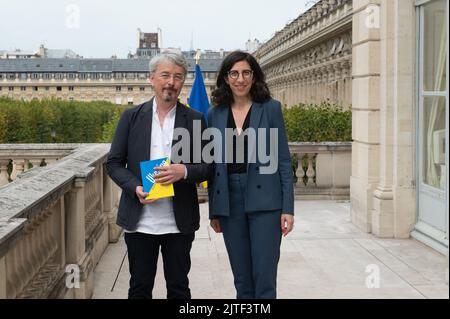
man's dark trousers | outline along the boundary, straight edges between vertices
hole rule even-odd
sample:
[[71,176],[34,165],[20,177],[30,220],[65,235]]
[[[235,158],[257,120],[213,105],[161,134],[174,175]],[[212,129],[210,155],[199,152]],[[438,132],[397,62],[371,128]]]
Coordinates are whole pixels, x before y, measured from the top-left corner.
[[163,258],[164,272],[167,288],[167,299],[190,299],[191,297],[189,286],[188,274],[191,266],[190,252],[195,235],[194,233],[185,235],[180,233],[176,234],[153,235],[135,232],[137,233],[125,233],[125,239],[128,250],[129,269],[131,275],[128,299],[151,299],[160,248]]

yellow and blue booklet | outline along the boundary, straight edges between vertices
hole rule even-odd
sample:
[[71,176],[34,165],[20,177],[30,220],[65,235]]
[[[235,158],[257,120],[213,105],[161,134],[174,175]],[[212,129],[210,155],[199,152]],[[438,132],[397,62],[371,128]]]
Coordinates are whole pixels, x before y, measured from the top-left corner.
[[143,190],[148,193],[146,200],[152,199],[156,199],[174,196],[174,191],[173,184],[167,185],[162,185],[155,182],[154,177],[160,172],[156,170],[155,171],[155,167],[168,166],[170,162],[168,157],[164,157],[159,159],[141,162],[140,164],[143,186]]

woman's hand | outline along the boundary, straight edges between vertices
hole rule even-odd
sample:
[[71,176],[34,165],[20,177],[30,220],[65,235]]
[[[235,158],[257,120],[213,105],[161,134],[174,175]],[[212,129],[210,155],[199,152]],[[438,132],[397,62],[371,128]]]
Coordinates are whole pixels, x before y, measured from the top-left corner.
[[294,216],[289,214],[282,214],[281,217],[281,230],[284,237],[285,237],[293,230],[294,224]]
[[210,224],[210,225],[216,233],[222,233],[221,227],[220,226],[220,222],[218,218],[214,218],[216,219],[211,219]]

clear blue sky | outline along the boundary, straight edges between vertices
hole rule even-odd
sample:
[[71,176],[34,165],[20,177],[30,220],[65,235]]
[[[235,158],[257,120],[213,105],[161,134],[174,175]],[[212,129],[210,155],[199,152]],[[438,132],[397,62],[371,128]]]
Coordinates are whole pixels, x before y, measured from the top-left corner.
[[108,0],[41,0],[37,1],[25,0],[23,1],[2,1],[0,12],[0,50],[13,50],[17,48],[28,51],[36,51],[41,43],[52,49],[63,49],[68,48],[85,57],[109,57],[114,54],[124,58],[129,51],[135,52],[137,44],[137,27],[146,32],[156,32],[158,27],[162,29],[164,47],[178,47],[184,50],[190,49],[192,33],[194,48],[217,50],[221,48],[227,50],[243,48],[249,37],[267,41],[278,30],[282,29],[285,24],[313,5],[315,1],[301,0],[282,0],[272,1],[250,0],[196,0],[192,1],[180,0],[159,1],[145,0],[112,1]]

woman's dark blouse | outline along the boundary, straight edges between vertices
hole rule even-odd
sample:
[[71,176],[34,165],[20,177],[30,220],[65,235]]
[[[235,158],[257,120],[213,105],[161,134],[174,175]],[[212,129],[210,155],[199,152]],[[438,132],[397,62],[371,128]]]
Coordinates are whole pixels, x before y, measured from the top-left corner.
[[[249,127],[250,118],[252,107],[251,107],[248,112],[244,121],[241,133],[239,136],[233,135],[233,141],[232,145],[233,151],[233,158],[232,163],[227,163],[228,175],[245,173],[247,172],[248,154],[248,136],[242,133]],[[236,125],[231,108],[230,107],[228,117],[227,128],[231,128],[236,130]],[[240,163],[237,163],[237,155],[236,157],[237,152],[244,152],[244,161]],[[244,149],[237,150],[237,143],[238,139],[242,144],[242,139],[244,139]]]

